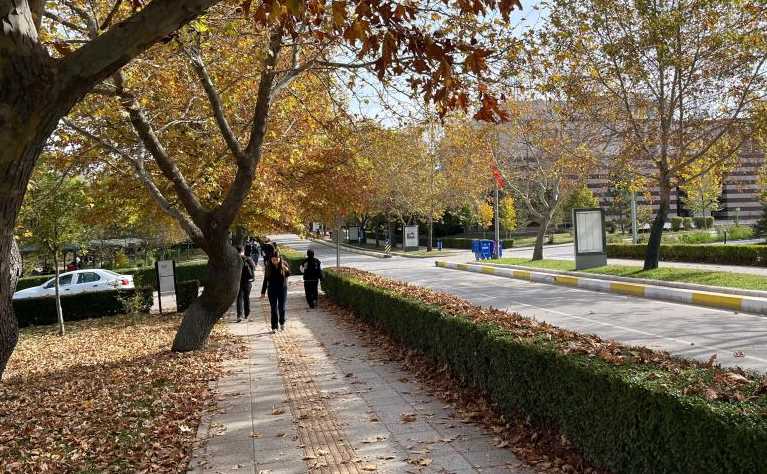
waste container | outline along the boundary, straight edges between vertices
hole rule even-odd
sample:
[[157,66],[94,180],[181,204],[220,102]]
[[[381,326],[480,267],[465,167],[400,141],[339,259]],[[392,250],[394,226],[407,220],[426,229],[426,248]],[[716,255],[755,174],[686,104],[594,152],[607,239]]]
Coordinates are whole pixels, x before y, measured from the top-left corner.
[[475,257],[475,260],[480,260],[481,256],[480,251],[480,240],[478,239],[472,239],[472,251]]
[[484,260],[491,259],[493,255],[493,251],[494,243],[492,240],[484,240],[484,239],[480,241],[480,258],[478,259]]

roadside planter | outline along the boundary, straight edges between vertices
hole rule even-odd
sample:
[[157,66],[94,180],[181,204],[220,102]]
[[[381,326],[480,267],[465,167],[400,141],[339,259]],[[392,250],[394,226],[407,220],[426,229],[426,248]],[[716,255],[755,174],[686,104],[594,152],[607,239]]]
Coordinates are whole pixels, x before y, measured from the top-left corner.
[[525,416],[539,425],[555,427],[595,465],[620,473],[765,473],[764,454],[767,450],[767,379],[742,372],[732,372],[680,359],[645,348],[629,347],[588,335],[582,335],[502,311],[476,307],[461,299],[354,270],[327,270],[322,288],[331,300],[352,310],[363,321],[381,328],[400,343],[431,358],[439,366],[446,366],[463,384],[482,390],[510,420]]

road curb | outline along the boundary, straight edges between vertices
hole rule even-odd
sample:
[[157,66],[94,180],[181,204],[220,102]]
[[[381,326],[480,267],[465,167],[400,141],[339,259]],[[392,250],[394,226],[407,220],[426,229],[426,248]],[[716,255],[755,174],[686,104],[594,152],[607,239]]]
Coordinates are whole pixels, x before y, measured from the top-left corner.
[[575,287],[594,291],[646,298],[650,299],[739,311],[761,315],[767,315],[767,298],[668,287],[638,283],[630,283],[622,281],[588,278],[566,274],[550,273],[531,270],[469,263],[465,264],[438,261],[434,263],[438,267],[493,275],[503,277],[564,286]]
[[[392,257],[378,252],[367,251],[353,247],[342,244],[341,243],[341,247],[350,252],[374,257],[383,259],[388,258]],[[309,240],[318,244],[320,244],[328,247],[335,248],[337,244],[330,242],[313,238]]]

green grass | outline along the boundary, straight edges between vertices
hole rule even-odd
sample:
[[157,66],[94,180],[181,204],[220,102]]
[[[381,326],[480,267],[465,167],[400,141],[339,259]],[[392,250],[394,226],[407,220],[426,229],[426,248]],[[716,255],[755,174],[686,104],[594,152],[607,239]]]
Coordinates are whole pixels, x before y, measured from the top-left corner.
[[[569,233],[558,233],[554,235],[553,244],[549,244],[548,235],[544,241],[544,245],[552,245],[569,243],[573,242],[573,236]],[[530,247],[535,245],[536,236],[526,236],[524,237],[511,237],[514,241],[514,247],[518,248],[521,247]]]
[[[606,275],[611,275],[632,278],[638,278],[698,284],[752,290],[767,290],[767,277],[752,274],[679,268],[664,267],[646,271],[637,266],[609,265],[585,270],[582,272]],[[493,263],[517,265],[535,268],[554,270],[575,271],[575,262],[568,260],[549,260],[533,261],[523,258],[505,258],[497,260],[489,260]]]

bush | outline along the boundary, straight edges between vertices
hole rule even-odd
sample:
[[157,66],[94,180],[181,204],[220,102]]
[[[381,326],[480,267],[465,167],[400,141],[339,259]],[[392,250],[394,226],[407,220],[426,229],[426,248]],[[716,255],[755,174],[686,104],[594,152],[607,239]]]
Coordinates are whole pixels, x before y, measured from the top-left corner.
[[714,242],[718,240],[716,236],[711,234],[711,232],[707,230],[699,230],[701,231],[696,231],[682,234],[677,236],[673,236],[671,240],[672,240],[681,244],[698,244],[709,243]]
[[676,232],[681,230],[683,223],[683,218],[681,217],[676,216],[671,218],[671,223],[672,231]]
[[[141,312],[149,312],[153,303],[153,288],[139,288],[134,290],[107,291],[66,296],[61,297],[62,308],[65,321],[73,321],[127,313],[137,309]],[[13,308],[20,326],[56,324],[58,320],[55,305],[55,297],[38,298],[13,301]],[[133,304],[131,300],[139,300],[138,308],[131,307]]]
[[705,229],[706,227],[706,217],[696,216],[692,218],[695,228],[700,229]]
[[280,254],[282,257],[288,264],[291,275],[301,275],[300,264],[306,259],[305,255],[299,252],[289,248],[282,246],[280,249]]
[[42,285],[49,280],[55,276],[53,275],[42,275],[38,276],[23,277],[19,279],[17,284],[16,291],[18,291],[29,288]]
[[684,230],[692,230],[693,228],[693,222],[692,218],[688,217],[684,217],[683,220],[683,226]]
[[550,338],[525,338],[493,324],[480,323],[444,308],[395,294],[389,290],[363,283],[351,277],[328,271],[322,287],[335,302],[350,308],[361,318],[384,329],[399,342],[428,356],[440,366],[445,365],[463,382],[484,391],[510,419],[521,413],[540,425],[555,426],[591,461],[614,472],[637,473],[681,473],[763,472],[763,454],[767,448],[767,420],[757,402],[730,403],[706,401],[702,396],[687,396],[653,379],[668,370],[652,364],[612,365],[597,357],[557,350]]
[[719,229],[718,232],[720,236],[720,240],[724,240],[724,232],[727,232],[727,241],[737,240],[741,240],[750,239],[754,237],[754,229],[748,226],[732,226],[728,228]]
[[[660,261],[673,261],[693,263],[758,266],[767,266],[767,246],[757,245],[714,245],[710,246],[675,244],[673,245],[660,245]],[[607,244],[607,258],[644,259],[646,249],[646,245],[618,244]]]
[[616,232],[617,230],[617,226],[615,222],[613,221],[607,221],[605,225],[606,231],[611,234]]
[[198,280],[192,280],[190,281],[185,281],[177,282],[176,289],[176,297],[177,311],[181,312],[187,309],[198,296],[200,284]]

